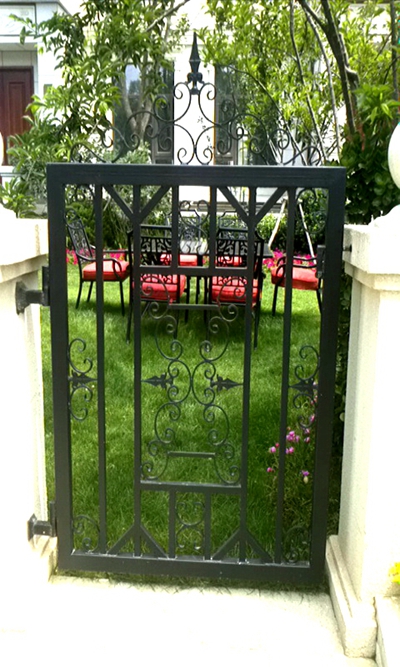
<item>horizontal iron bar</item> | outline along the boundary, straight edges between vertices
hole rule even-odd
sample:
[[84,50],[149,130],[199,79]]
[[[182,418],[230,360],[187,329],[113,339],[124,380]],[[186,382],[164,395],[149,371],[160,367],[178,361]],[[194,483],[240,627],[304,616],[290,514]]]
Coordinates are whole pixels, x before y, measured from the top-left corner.
[[[195,310],[202,311],[220,311],[220,304],[212,304],[202,303],[196,304],[178,303],[168,302],[168,310],[184,310],[197,311]],[[242,302],[238,302],[238,305],[244,305],[244,301]],[[151,299],[147,300],[151,302]],[[159,303],[163,303],[161,300]],[[156,299],[153,300],[156,302]],[[163,302],[166,303],[166,301]]]
[[173,274],[183,275],[193,277],[213,277],[218,276],[227,278],[235,276],[245,278],[249,275],[247,274],[253,275],[253,268],[248,266],[242,267],[217,266],[189,267],[179,265],[175,268],[171,265],[152,264],[154,265],[141,265],[141,275],[163,275],[167,276]]
[[333,186],[336,180],[344,181],[346,172],[344,168],[338,167],[316,167],[308,166],[304,167],[290,166],[234,166],[156,165],[89,164],[70,163],[52,163],[47,165],[48,175],[52,182],[57,181],[63,184],[87,184],[104,185],[123,184],[179,186],[186,185],[198,185],[203,187],[205,183],[210,187],[236,186],[261,187],[294,187],[313,188]]
[[320,571],[307,564],[281,564],[246,561],[245,563],[187,558],[166,558],[137,557],[126,555],[106,555],[94,553],[85,553],[75,551],[67,557],[60,557],[59,564],[60,569],[70,569],[88,571],[115,572],[137,574],[201,577],[210,578],[222,578],[261,581],[272,581],[300,583],[319,583],[323,575],[323,567]]
[[240,495],[241,491],[241,485],[208,484],[185,482],[162,482],[141,480],[140,487],[143,490],[162,491],[192,492],[231,495]]
[[203,452],[177,451],[169,451],[168,454],[169,457],[178,458],[182,457],[183,458],[197,458],[212,459],[216,456],[215,452],[209,452],[211,453]]

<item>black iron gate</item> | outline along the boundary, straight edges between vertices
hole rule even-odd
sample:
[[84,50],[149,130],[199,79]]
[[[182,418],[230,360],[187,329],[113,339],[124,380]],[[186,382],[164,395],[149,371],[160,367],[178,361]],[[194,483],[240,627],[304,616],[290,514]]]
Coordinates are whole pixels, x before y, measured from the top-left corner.
[[[335,371],[335,357],[344,210],[344,169],[304,167],[230,167],[54,164],[48,166],[51,313],[57,526],[59,568],[71,570],[312,582],[321,578],[324,564]],[[292,317],[296,208],[299,193],[315,188],[325,194],[326,222],[318,253],[323,307],[317,330],[299,340],[296,336],[296,318]],[[269,253],[256,228],[282,197],[288,199],[284,313],[271,317],[269,298],[260,311],[260,261],[265,273]],[[75,294],[69,294],[66,266],[66,227],[84,215],[93,217],[96,251],[95,300],[78,310],[72,327],[68,306],[75,310]],[[124,286],[129,295],[129,312],[125,317],[107,306],[102,260],[105,212],[111,205],[128,226],[130,276]],[[181,187],[202,188],[201,200],[194,206],[181,201]],[[271,363],[269,338],[281,335],[280,353]],[[126,410],[115,419],[116,402],[126,401]],[[89,319],[92,333],[87,340],[82,332]],[[189,254],[197,260],[188,264],[183,259]],[[278,377],[276,399],[271,397]],[[257,348],[253,336],[258,328]]]

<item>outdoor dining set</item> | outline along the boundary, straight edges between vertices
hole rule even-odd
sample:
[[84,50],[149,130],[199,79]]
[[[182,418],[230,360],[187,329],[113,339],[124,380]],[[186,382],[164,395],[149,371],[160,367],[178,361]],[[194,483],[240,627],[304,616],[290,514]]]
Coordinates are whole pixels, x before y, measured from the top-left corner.
[[[127,330],[127,340],[129,340],[134,301],[138,295],[147,308],[149,303],[186,304],[185,315],[187,321],[191,301],[196,304],[245,306],[250,294],[247,290],[248,281],[252,280],[251,293],[251,305],[255,321],[254,343],[256,347],[261,306],[263,282],[265,277],[265,264],[269,264],[271,279],[274,289],[272,314],[275,314],[278,288],[286,286],[286,255],[273,262],[274,255],[268,244],[255,232],[251,246],[248,241],[248,230],[246,225],[230,221],[217,226],[214,243],[200,233],[200,228],[189,222],[181,227],[182,231],[178,238],[174,238],[172,225],[142,225],[138,231],[133,229],[127,233],[127,249],[102,251],[102,278],[104,282],[114,282],[119,284],[122,314],[125,314],[123,283],[129,278],[129,312]],[[90,244],[83,222],[79,217],[67,222],[67,229],[78,263],[80,280],[76,305],[78,309],[84,281],[89,283],[88,302],[97,278],[96,248]],[[293,289],[313,290],[317,293],[318,303],[321,310],[321,284],[316,272],[316,258],[293,258],[291,285]],[[138,253],[136,247],[140,248],[140,262],[135,263],[134,258]],[[191,300],[192,281],[195,281],[195,295]],[[135,276],[141,287],[135,293]]]

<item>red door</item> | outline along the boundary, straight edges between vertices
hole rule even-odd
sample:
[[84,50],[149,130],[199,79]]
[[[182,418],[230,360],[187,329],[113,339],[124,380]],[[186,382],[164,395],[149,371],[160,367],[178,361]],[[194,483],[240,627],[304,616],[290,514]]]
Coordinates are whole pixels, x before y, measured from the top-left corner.
[[33,67],[19,68],[11,68],[0,68],[0,131],[3,137],[4,147],[4,156],[3,163],[8,164],[7,159],[6,150],[9,145],[9,138],[11,135],[20,134],[29,129],[29,123],[22,118],[26,113],[26,107],[31,101],[33,93]]

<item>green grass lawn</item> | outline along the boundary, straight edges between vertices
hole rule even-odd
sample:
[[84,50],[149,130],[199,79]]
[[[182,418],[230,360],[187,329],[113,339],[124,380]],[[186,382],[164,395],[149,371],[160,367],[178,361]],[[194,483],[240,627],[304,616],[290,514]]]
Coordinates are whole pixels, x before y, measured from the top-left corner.
[[[276,456],[268,451],[279,439],[284,289],[280,291],[276,317],[271,316],[272,289],[267,275],[264,288],[258,347],[252,357],[249,440],[248,523],[250,531],[266,549],[272,549],[274,538],[276,495],[276,475],[266,469],[277,467]],[[133,344],[125,341],[127,318],[121,315],[118,286],[109,283],[105,288],[105,356],[108,544],[114,544],[133,522],[133,425],[135,408],[133,394]],[[203,451],[212,448],[212,430],[203,405],[192,394],[183,402],[177,421],[166,407],[166,391],[149,383],[142,382],[142,461],[149,462],[148,475],[176,481],[219,482],[214,463],[206,459],[171,459],[164,471],[165,461],[159,449],[151,445],[157,432],[165,433],[173,424],[174,450]],[[74,516],[82,514],[98,520],[98,464],[96,386],[93,385],[93,399],[87,403],[81,390],[72,398],[72,410],[81,417],[87,408],[87,417],[81,421],[71,419]],[[310,522],[313,479],[312,428],[309,443],[299,440],[293,454],[286,456],[285,529]],[[315,293],[295,291],[293,295],[293,310],[291,344],[291,381],[295,381],[295,368],[302,362],[304,375],[311,372],[316,358],[302,361],[299,355],[302,346],[309,345],[318,348],[320,318]],[[79,338],[87,342],[84,352],[77,343],[73,347],[73,362],[83,369],[85,357],[93,360],[93,368],[88,375],[96,377],[96,328],[95,295],[89,305],[83,300],[79,309],[74,309],[78,285],[78,268],[70,265],[68,269],[69,301],[69,339]],[[242,421],[242,386],[218,392],[212,419],[215,439],[226,427],[226,413],[229,423],[229,436],[235,455],[221,462],[219,473],[224,479],[236,473],[231,467],[239,462]],[[182,357],[171,366],[180,370],[176,385],[183,396],[187,386],[186,368],[194,369],[202,360],[200,351],[205,332],[203,314],[192,312],[187,323],[180,317],[178,337],[183,346]],[[43,310],[42,319],[48,499],[55,498],[49,311]],[[149,379],[167,371],[172,338],[162,331],[155,339],[153,321],[146,315],[142,320],[142,379]],[[146,527],[162,546],[167,548],[168,493],[147,491],[142,494],[142,518]],[[243,313],[229,328],[229,345],[216,366],[218,374],[235,382],[241,383],[243,362]],[[213,516],[212,546],[215,550],[231,534],[237,523],[238,499],[232,496],[215,495],[211,512]],[[336,530],[339,501],[339,469],[336,462],[332,469],[329,532]],[[196,532],[182,530],[178,547],[184,553],[197,553]],[[182,493],[180,499],[181,514],[188,514],[187,522],[195,523],[197,498],[192,494],[190,499]],[[310,406],[295,407],[291,400],[287,426],[298,431],[299,414]],[[204,397],[204,366],[194,376],[193,387],[198,396]],[[226,345],[226,335],[216,331],[213,341],[214,357]],[[311,472],[307,480],[301,474],[302,469]]]

